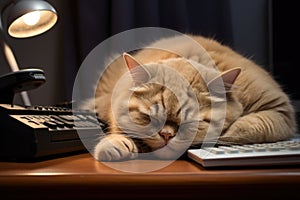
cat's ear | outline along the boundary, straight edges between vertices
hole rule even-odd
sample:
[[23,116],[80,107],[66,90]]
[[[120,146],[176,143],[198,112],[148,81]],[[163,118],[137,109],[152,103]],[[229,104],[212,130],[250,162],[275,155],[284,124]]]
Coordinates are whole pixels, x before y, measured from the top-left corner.
[[208,85],[209,90],[212,90],[213,92],[220,93],[229,92],[232,87],[236,79],[239,75],[241,71],[241,68],[235,68],[226,71],[220,74],[220,75],[208,82],[207,87]]
[[149,81],[150,77],[150,75],[148,71],[144,68],[142,64],[141,64],[133,57],[129,54],[127,53],[123,53],[123,58],[128,69],[131,75],[131,77],[136,87],[137,86],[138,86]]

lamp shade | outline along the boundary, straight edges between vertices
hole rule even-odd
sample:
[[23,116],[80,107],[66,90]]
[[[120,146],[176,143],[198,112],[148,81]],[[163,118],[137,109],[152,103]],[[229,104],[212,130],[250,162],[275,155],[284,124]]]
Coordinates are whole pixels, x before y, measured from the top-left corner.
[[8,32],[12,37],[21,38],[29,37],[37,35],[42,33],[48,30],[56,23],[57,19],[57,14],[54,8],[50,4],[45,1],[41,0],[23,0],[18,2],[12,6],[8,14],[7,24],[8,28]]

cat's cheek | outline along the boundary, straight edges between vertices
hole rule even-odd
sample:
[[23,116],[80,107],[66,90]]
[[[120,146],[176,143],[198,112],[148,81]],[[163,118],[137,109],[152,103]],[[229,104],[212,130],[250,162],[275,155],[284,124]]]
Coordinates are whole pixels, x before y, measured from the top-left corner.
[[102,161],[115,161],[127,159],[133,159],[137,157],[137,153],[138,151],[137,147],[134,142],[130,139],[125,137],[122,135],[108,135],[108,136],[100,140],[100,141],[96,146],[94,152],[94,156],[97,160]]

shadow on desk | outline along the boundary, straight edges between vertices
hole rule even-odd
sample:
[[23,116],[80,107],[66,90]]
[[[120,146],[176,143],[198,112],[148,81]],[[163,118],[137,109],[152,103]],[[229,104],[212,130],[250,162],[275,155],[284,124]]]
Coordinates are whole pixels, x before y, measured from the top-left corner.
[[186,159],[182,159],[172,162],[160,169],[154,171],[131,173],[118,170],[112,167],[113,165],[128,169],[132,166],[147,169],[152,165],[156,166],[161,164],[165,161],[153,160],[138,160],[110,163],[103,163],[96,161],[89,153],[84,153],[66,157],[29,163],[4,162],[0,162],[0,195],[1,199],[115,199],[120,198],[153,199],[157,198],[162,199],[253,199],[286,199],[300,197],[300,193],[298,191],[300,187],[300,166],[295,166],[275,167],[253,168],[223,168],[205,169],[193,161]]

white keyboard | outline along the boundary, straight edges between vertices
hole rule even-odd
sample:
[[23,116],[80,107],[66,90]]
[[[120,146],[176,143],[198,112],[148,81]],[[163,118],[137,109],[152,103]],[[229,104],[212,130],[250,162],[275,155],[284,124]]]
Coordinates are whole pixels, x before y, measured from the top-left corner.
[[198,149],[189,149],[187,153],[188,157],[202,165],[204,167],[231,166],[250,166],[273,165],[291,165],[300,164],[300,137],[296,137],[290,140],[282,141],[271,143],[266,143],[246,145],[238,145],[224,146],[220,145],[216,147],[205,147]]

